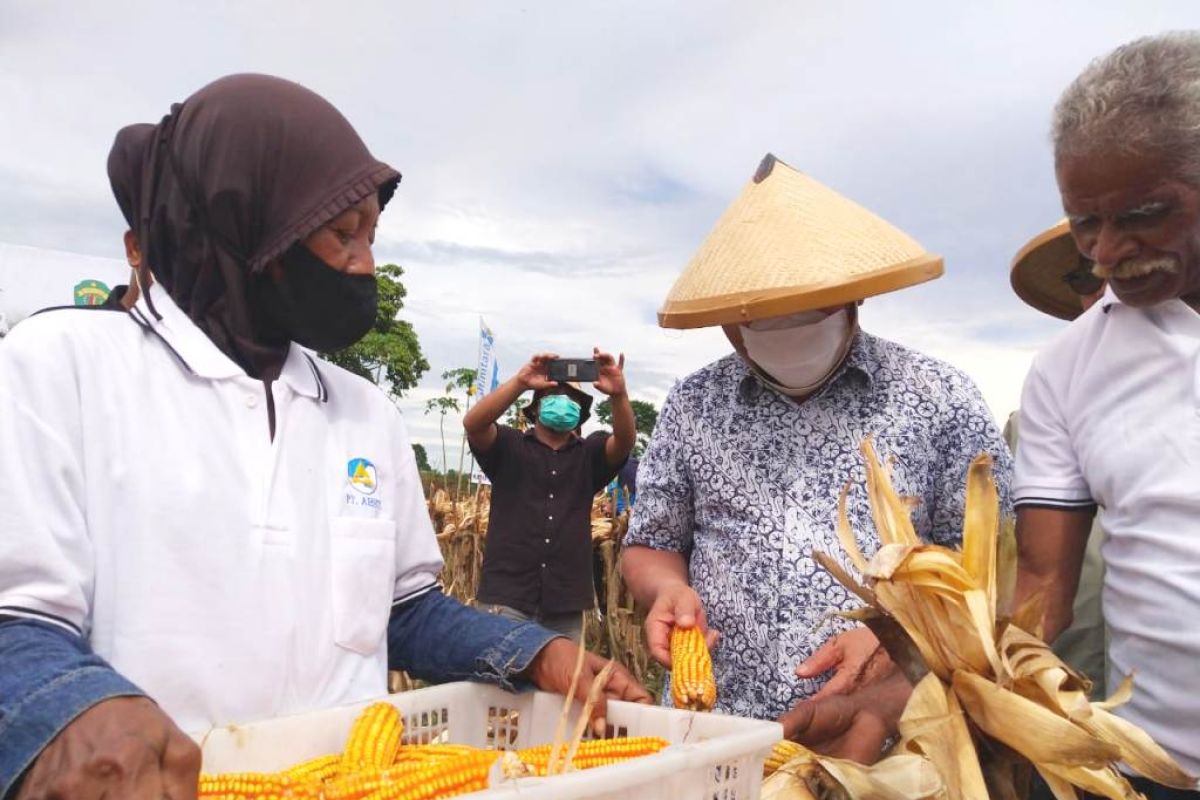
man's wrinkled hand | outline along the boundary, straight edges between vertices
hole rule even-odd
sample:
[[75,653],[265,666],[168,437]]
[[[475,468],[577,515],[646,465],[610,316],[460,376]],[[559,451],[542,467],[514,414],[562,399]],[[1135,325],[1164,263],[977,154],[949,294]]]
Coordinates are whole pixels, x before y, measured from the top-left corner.
[[[580,646],[566,638],[554,638],[535,657],[527,671],[527,676],[539,689],[565,695],[569,690]],[[623,665],[616,662],[608,678],[602,695],[592,711],[592,720],[603,720],[606,716],[606,702],[607,698],[638,703],[651,703],[653,698]],[[585,655],[578,682],[575,689],[575,699],[582,704],[586,702],[590,688],[596,677],[608,665],[609,660],[587,650]]]
[[83,712],[57,735],[35,760],[23,780],[14,800],[96,800],[100,798],[148,800],[190,800],[196,797],[201,758],[200,748],[150,699],[139,697],[120,697],[103,701]]
[[645,628],[650,655],[667,669],[671,669],[670,642],[671,630],[677,625],[684,627],[698,626],[705,635],[707,644],[710,649],[714,647],[719,637],[719,633],[709,628],[701,599],[694,589],[683,583],[670,585],[660,590],[652,606],[646,615]]
[[833,695],[848,694],[878,681],[892,674],[897,669],[888,654],[872,631],[865,627],[858,627],[828,639],[816,652],[797,667],[795,673],[798,677],[812,679],[831,669],[835,670],[834,674],[811,699],[819,699]]
[[869,686],[849,694],[833,694],[821,698],[802,701],[777,720],[783,725],[785,738],[801,743],[818,753],[870,764],[879,759],[886,740],[896,733],[899,720],[912,688],[901,673],[895,672]]

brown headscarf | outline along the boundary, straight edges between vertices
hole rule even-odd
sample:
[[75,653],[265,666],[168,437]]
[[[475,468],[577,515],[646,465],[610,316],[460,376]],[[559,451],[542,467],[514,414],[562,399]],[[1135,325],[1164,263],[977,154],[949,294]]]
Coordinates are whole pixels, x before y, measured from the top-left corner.
[[155,127],[147,122],[127,126],[119,131],[116,136],[108,157],[107,170],[113,194],[130,229],[134,229],[136,209],[142,186],[143,164],[149,144],[154,135]]
[[288,340],[271,329],[261,309],[256,307],[254,288],[267,265],[294,244],[371,194],[378,193],[381,209],[393,194],[401,174],[374,158],[346,119],[327,101],[300,85],[271,76],[244,74],[221,78],[192,95],[155,126],[144,157],[141,191],[132,193],[137,209],[135,232],[154,277],[178,305],[222,351],[254,377],[272,377],[287,356]]

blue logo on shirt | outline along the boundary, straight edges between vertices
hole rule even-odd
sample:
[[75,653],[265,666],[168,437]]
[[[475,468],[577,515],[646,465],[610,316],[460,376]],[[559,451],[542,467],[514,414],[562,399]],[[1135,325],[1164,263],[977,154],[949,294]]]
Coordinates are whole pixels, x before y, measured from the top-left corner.
[[349,460],[347,467],[347,473],[350,486],[361,494],[368,495],[374,494],[378,486],[377,472],[376,468],[370,460],[363,458],[354,458]]

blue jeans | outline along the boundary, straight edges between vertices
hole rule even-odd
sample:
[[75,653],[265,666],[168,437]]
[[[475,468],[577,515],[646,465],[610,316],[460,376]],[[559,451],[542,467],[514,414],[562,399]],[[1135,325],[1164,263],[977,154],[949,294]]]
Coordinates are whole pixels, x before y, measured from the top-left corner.
[[[0,618],[0,798],[5,797],[47,744],[83,711],[108,698],[146,694],[91,651],[88,641],[53,625],[24,618]],[[469,608],[434,590],[393,606],[388,629],[389,668],[402,670],[429,682],[472,680],[494,683],[513,691],[528,686],[521,676],[541,649],[558,634],[530,622],[518,622]],[[380,695],[387,689],[381,682]]]

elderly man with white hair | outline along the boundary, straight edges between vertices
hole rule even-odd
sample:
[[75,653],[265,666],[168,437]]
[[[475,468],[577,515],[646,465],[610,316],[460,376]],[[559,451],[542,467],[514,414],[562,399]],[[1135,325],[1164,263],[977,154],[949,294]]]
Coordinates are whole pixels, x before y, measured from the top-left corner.
[[[1045,636],[1051,640],[1070,624],[1073,599],[1092,519],[1097,513],[1109,537],[1103,548],[1106,569],[1103,606],[1110,632],[1109,687],[1136,672],[1133,699],[1116,712],[1143,728],[1193,775],[1200,769],[1200,313],[1200,34],[1189,31],[1142,39],[1121,47],[1089,66],[1064,92],[1054,112],[1053,141],[1058,184],[1075,244],[1109,286],[1102,299],[1072,323],[1037,357],[1026,380],[1022,402],[1022,427],[1013,492],[1017,512],[1021,570],[1019,591],[1024,597],[1041,590],[1045,601]],[[1143,781],[1138,787],[1151,798],[1196,797],[1195,786],[1170,788]]]

